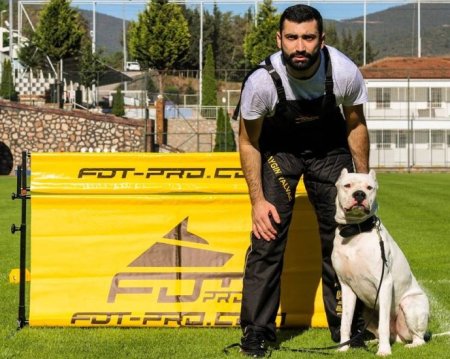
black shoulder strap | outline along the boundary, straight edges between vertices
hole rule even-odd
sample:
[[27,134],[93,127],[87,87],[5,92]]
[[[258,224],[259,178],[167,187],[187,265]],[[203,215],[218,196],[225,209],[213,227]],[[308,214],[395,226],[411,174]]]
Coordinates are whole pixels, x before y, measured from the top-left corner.
[[[265,60],[265,65],[259,65],[250,71],[246,76],[243,81],[241,88],[241,93],[249,76],[259,69],[263,68],[267,70],[271,77],[275,85],[278,96],[280,102],[286,101],[286,97],[285,93],[280,76],[276,71],[271,62],[269,55]],[[240,109],[240,105],[241,101],[240,99],[234,111],[232,118],[233,120],[237,120],[239,115]]]
[[266,69],[269,73],[275,85],[277,92],[279,100],[279,102],[282,102],[286,101],[286,96],[282,82],[281,78],[274,68],[271,62],[270,57],[265,58]]
[[332,67],[329,52],[326,46],[325,47],[324,45],[323,50],[325,61],[326,71],[325,88],[325,92],[328,96],[329,95],[333,94],[333,86],[332,71]]

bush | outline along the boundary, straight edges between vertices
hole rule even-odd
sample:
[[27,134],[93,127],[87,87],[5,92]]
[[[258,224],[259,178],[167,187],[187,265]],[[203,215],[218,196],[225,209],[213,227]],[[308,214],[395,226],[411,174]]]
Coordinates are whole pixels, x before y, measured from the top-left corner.
[[112,113],[116,116],[117,116],[121,117],[125,115],[124,101],[124,97],[121,91],[121,87],[118,87],[115,94],[113,94],[112,107]]
[[216,134],[214,152],[232,152],[236,151],[236,144],[234,136],[234,132],[231,126],[230,119],[228,115],[223,108],[219,108],[217,120]]
[[5,59],[3,63],[3,69],[1,78],[0,91],[0,95],[3,99],[7,99],[15,101],[17,100],[17,93],[15,90],[14,82],[12,74],[12,68],[11,61],[7,59]]

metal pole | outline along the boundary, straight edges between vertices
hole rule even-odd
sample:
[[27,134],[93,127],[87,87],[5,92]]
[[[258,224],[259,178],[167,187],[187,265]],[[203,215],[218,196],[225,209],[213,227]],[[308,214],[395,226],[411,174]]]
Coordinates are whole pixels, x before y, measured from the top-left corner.
[[20,278],[19,311],[18,315],[19,325],[21,327],[26,324],[25,303],[26,273],[26,228],[27,190],[27,156],[26,152],[22,152],[22,162],[21,185],[21,207],[22,211],[21,215],[22,219],[20,229]]
[[[123,71],[126,72],[127,68],[126,69],[127,57],[127,45],[126,34],[125,15],[125,7],[123,3],[122,6],[122,21],[123,41]],[[127,81],[124,81],[124,89],[126,92],[127,88]]]
[[407,147],[407,167],[409,173],[410,171],[410,166],[411,162],[410,158],[411,142],[411,129],[410,116],[411,118],[410,111],[410,79],[408,75],[407,84],[407,129],[408,127],[407,134],[408,132],[407,139],[408,142]]
[[203,63],[203,2],[201,2],[200,5],[200,28],[199,49],[199,105],[201,108],[202,104],[202,91]]
[[418,56],[420,59],[421,55],[421,5],[420,0],[418,0]]
[[363,31],[363,65],[365,66],[367,63],[367,1],[365,0],[364,3],[364,19],[363,24],[364,22]]
[[[96,1],[94,1],[92,2],[93,10],[93,15],[92,13],[93,18],[93,22],[92,39],[92,53],[95,54],[96,52]],[[93,101],[96,106],[97,103],[97,97],[98,99],[97,92],[97,88],[96,84],[93,84],[92,88],[94,97]]]
[[21,232],[20,240],[19,267],[19,295],[18,318],[17,320],[19,329],[23,328],[27,323],[25,306],[26,292],[26,255],[27,251],[26,242],[27,203],[26,202],[30,197],[28,193],[29,189],[27,186],[27,152],[23,151],[22,154],[22,164],[17,167],[17,193],[13,193],[12,199],[21,199],[22,210],[21,213],[21,224],[18,228],[14,223],[11,227],[11,231],[13,234],[17,231]]
[[13,79],[15,79],[15,68],[13,58],[13,50],[14,52],[13,41],[13,0],[9,0],[9,53],[11,61],[13,72],[12,70],[13,75]]

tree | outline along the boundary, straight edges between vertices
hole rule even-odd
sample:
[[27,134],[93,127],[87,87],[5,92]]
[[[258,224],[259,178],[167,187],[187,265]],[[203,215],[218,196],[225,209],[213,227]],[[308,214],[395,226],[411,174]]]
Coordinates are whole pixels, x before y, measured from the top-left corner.
[[36,30],[35,35],[32,40],[50,59],[53,63],[54,62],[79,54],[82,39],[85,33],[85,30],[79,17],[79,15],[74,9],[70,7],[70,1],[64,0],[52,0],[43,8]]
[[85,38],[82,45],[80,63],[80,83],[86,87],[90,88],[94,85],[98,85],[98,82],[100,74],[105,71],[106,67],[101,60],[101,54],[92,52],[92,44],[89,39]]
[[207,49],[204,69],[203,70],[203,77],[202,100],[202,106],[217,106],[217,85],[215,75],[215,69],[213,52],[212,45],[209,45]]
[[[235,81],[241,81],[242,77],[237,70],[241,70],[246,68],[246,61],[243,47],[245,35],[248,33],[254,20],[251,6],[243,18],[238,15],[234,15],[230,12],[222,13],[218,7],[214,7],[212,15],[207,10],[203,14],[203,43],[202,45],[205,51],[210,43],[213,47],[213,52],[215,60],[216,74],[217,78],[226,80],[231,78]],[[184,13],[187,20],[191,37],[190,46],[187,57],[184,61],[177,64],[178,68],[191,70],[199,67],[200,14],[198,8],[183,8]],[[218,72],[217,70],[227,70]]]
[[117,86],[116,92],[113,96],[112,105],[112,113],[116,116],[117,116],[121,117],[125,115],[124,101],[124,97],[119,86],[118,88]]
[[223,108],[219,108],[217,120],[216,133],[214,152],[232,152],[236,151],[236,144],[233,131],[228,114],[224,110]]
[[[22,44],[22,45],[19,49],[18,53],[18,57],[21,63],[26,67],[33,69],[44,69],[47,60],[42,50],[38,48],[32,40],[29,40]],[[33,38],[33,34],[29,34],[29,39]]]
[[245,55],[251,65],[255,66],[261,62],[266,57],[277,50],[276,39],[276,34],[279,29],[279,17],[281,16],[276,14],[276,9],[272,4],[272,0],[264,0],[263,4],[262,4],[257,16],[257,25],[252,27],[251,31],[246,35],[244,42],[244,49]]
[[355,50],[353,47],[354,45],[353,38],[352,34],[350,30],[346,31],[345,32],[345,28],[342,33],[342,41],[340,41],[341,51],[346,54],[346,55],[352,59],[356,58],[355,54]]
[[57,90],[58,102],[61,106],[60,91],[60,81],[62,68],[57,65],[64,59],[79,54],[82,40],[85,33],[85,29],[78,13],[74,9],[70,7],[70,1],[64,0],[51,0],[43,9],[34,35],[31,39],[33,45],[41,49],[44,54],[46,54],[54,66],[56,63],[57,81]]
[[[185,64],[182,65],[181,68],[191,69],[199,67],[199,53],[200,31],[200,15],[198,9],[192,9],[187,7],[183,7],[183,12],[186,19],[188,23],[189,30],[190,36],[191,34],[190,45],[187,54],[184,60]],[[204,41],[205,39],[203,34]],[[205,33],[205,31],[202,32]]]
[[325,26],[324,30],[325,38],[325,43],[333,47],[339,48],[339,40],[335,25],[332,23],[326,23]]
[[148,69],[154,68],[158,72],[159,82],[159,91],[163,94],[164,84],[164,73],[178,62],[185,58],[190,45],[190,35],[187,22],[179,5],[169,3],[165,0],[156,0],[150,2],[144,11],[139,14],[137,22],[132,22],[130,25],[129,54],[140,63],[141,68]]
[[12,68],[11,61],[7,59],[5,59],[3,63],[3,69],[1,78],[0,91],[0,96],[4,99],[17,100],[17,93],[15,90],[14,82],[12,74]]

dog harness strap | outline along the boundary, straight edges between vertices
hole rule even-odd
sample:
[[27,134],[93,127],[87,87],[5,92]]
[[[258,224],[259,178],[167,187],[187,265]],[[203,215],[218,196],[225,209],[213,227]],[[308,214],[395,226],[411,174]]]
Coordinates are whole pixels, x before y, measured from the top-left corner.
[[339,234],[344,238],[347,238],[364,232],[368,232],[372,230],[376,224],[378,219],[376,216],[373,216],[362,222],[363,223],[344,225],[346,226],[340,226],[340,230]]

